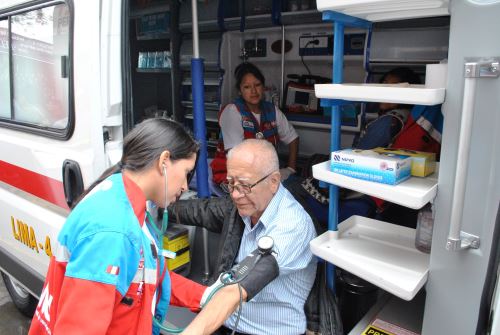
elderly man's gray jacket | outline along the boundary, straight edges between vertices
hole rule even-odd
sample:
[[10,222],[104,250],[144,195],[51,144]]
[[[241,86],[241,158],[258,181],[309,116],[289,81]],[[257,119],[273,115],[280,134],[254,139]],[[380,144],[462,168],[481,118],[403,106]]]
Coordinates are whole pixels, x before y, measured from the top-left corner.
[[196,226],[203,227],[210,231],[222,234],[219,241],[218,254],[215,270],[212,275],[212,283],[216,280],[221,272],[230,270],[238,253],[244,229],[244,224],[230,196],[217,198],[179,201],[170,206],[169,212],[174,214],[178,223]]

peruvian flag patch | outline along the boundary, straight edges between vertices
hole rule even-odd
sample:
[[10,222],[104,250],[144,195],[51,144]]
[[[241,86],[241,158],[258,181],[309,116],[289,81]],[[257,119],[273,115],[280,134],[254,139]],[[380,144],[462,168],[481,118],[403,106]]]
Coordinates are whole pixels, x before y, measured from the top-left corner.
[[120,267],[116,266],[109,265],[106,270],[107,273],[114,275],[118,275],[119,273],[119,268]]

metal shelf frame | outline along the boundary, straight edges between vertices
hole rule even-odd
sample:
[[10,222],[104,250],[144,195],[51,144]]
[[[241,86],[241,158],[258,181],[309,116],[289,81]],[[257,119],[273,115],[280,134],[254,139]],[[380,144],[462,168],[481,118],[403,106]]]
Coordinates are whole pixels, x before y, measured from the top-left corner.
[[[333,54],[333,63],[332,84],[341,84],[343,80],[344,50],[344,35],[345,27],[358,28],[368,30],[367,37],[371,36],[372,27],[372,23],[368,21],[347,15],[331,11],[325,11],[322,15],[323,21],[332,22],[333,24],[334,45]],[[332,107],[331,116],[330,151],[332,152],[340,149],[341,117],[341,113],[340,106],[347,102],[335,100],[337,101],[326,100],[326,104]],[[331,231],[338,231],[338,207],[339,197],[338,186],[329,183],[329,206],[328,229]],[[331,290],[335,292],[335,269],[333,264],[327,264],[327,283]]]

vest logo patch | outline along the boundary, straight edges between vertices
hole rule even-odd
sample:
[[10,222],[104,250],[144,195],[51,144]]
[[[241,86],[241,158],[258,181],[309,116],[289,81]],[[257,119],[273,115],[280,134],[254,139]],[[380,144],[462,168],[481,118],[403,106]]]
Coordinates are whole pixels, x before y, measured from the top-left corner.
[[242,123],[243,127],[252,127],[252,128],[254,127],[254,123],[251,121],[245,120],[244,119]]

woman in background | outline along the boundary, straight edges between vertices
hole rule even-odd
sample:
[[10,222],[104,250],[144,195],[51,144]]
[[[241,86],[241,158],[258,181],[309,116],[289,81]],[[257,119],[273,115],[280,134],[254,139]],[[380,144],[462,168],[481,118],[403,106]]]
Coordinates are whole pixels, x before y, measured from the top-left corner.
[[228,150],[240,143],[245,139],[253,138],[269,140],[276,148],[279,142],[288,146],[289,152],[287,166],[280,170],[282,180],[286,179],[292,174],[296,172],[296,162],[298,153],[299,139],[298,135],[293,127],[287,120],[283,113],[273,104],[264,100],[265,78],[259,69],[251,63],[242,63],[236,68],[234,73],[237,89],[240,95],[231,103],[224,106],[219,114],[219,123],[221,130],[221,138],[217,148],[217,153],[211,164],[214,182],[218,184],[226,181],[226,154]]
[[[371,149],[377,147],[387,147],[391,145],[403,129],[407,121],[413,106],[402,104],[382,102],[378,104],[377,109],[378,117],[374,120],[367,124],[361,132],[359,139],[355,140],[354,147],[361,149]],[[398,67],[385,73],[380,80],[381,84],[420,84],[421,82],[419,77],[412,69],[405,67]]]

